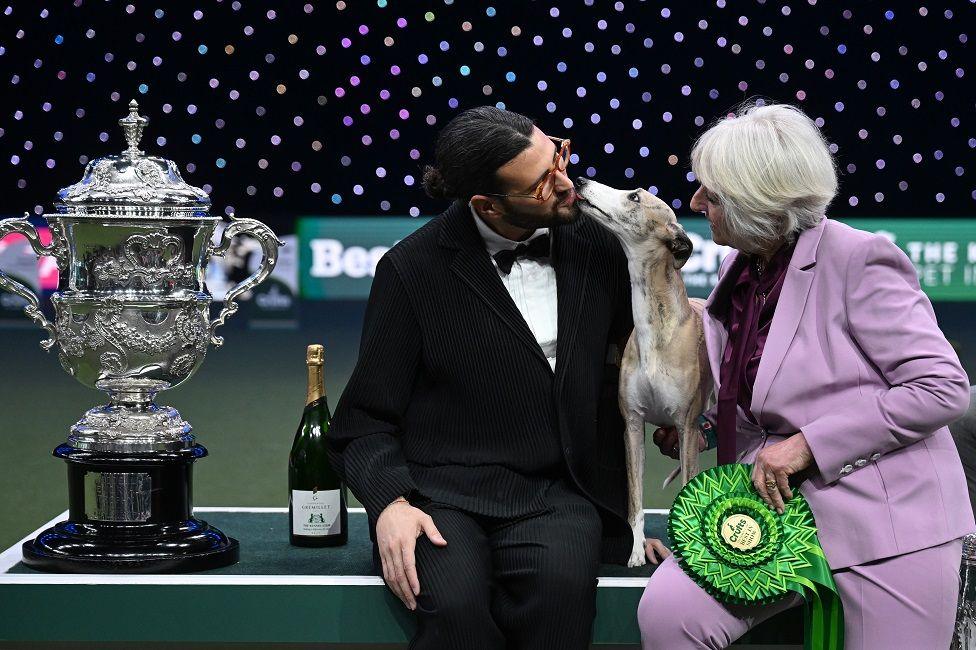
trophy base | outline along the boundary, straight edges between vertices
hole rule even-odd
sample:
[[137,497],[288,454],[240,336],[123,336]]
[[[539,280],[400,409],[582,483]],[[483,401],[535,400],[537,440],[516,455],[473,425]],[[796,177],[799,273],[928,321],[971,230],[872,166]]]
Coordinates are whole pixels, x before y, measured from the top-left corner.
[[236,563],[239,558],[239,542],[192,516],[192,461],[207,455],[206,449],[198,443],[184,449],[127,454],[115,454],[60,445],[53,454],[64,459],[68,467],[69,517],[22,545],[24,565],[37,570],[68,573],[177,573],[207,570]]
[[239,542],[202,521],[191,519],[182,523],[179,532],[174,532],[163,525],[155,526],[155,530],[141,530],[138,538],[132,538],[129,531],[121,531],[116,527],[101,527],[67,521],[59,523],[22,545],[23,563],[34,570],[59,573],[116,573],[120,574],[157,573],[181,573],[207,570],[235,564],[239,559]]

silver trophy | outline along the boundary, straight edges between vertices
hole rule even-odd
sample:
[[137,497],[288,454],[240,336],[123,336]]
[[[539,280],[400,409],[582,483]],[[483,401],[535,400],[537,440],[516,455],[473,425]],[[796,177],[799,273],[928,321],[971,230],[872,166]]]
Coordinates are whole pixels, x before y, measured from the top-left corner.
[[[148,119],[138,114],[138,103],[129,103],[129,115],[119,121],[129,147],[119,155],[89,161],[81,181],[59,191],[55,214],[45,214],[52,240],[46,246],[26,217],[0,221],[0,237],[16,232],[26,236],[36,254],[53,256],[59,268],[59,290],[53,295],[54,323],[43,316],[38,298],[28,287],[0,272],[0,287],[26,298],[25,312],[47,332],[42,349],[57,349],[62,368],[84,385],[108,392],[110,403],[89,410],[71,429],[66,442],[54,451],[68,462],[70,519],[24,546],[25,563],[40,569],[63,571],[178,571],[205,568],[237,561],[237,542],[192,517],[189,486],[192,461],[207,454],[175,408],[154,404],[156,393],[182,384],[200,367],[211,344],[219,348],[224,340],[215,332],[238,308],[237,297],[261,283],[274,270],[280,241],[269,227],[253,219],[231,217],[217,244],[211,242],[220,217],[211,215],[209,195],[184,181],[172,160],[146,155],[137,148]],[[233,238],[245,234],[259,241],[264,254],[259,269],[227,292],[220,315],[211,320],[211,298],[204,280],[209,261],[226,253]]]

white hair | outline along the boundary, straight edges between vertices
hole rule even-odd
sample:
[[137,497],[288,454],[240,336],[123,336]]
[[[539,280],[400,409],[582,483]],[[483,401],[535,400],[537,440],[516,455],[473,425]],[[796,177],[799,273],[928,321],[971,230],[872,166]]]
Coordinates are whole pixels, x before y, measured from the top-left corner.
[[700,183],[717,197],[725,212],[725,225],[732,244],[745,252],[773,252],[781,243],[793,241],[802,231],[817,225],[837,190],[838,184],[835,164],[824,138],[814,122],[798,108],[783,104],[747,105],[739,109],[735,117],[720,119],[697,140],[691,153],[692,169]]

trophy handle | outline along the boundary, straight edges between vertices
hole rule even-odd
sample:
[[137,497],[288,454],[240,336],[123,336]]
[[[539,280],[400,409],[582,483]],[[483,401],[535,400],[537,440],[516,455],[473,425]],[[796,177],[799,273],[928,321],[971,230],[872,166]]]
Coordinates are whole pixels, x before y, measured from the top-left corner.
[[226,319],[238,310],[236,299],[239,295],[263,282],[273,270],[277,262],[278,248],[284,245],[269,227],[257,220],[246,218],[238,218],[230,214],[231,223],[224,229],[220,242],[216,245],[211,243],[208,249],[209,257],[221,257],[226,253],[233,238],[239,235],[246,234],[258,240],[264,253],[259,269],[228,291],[224,300],[224,306],[218,317],[210,325],[210,342],[216,347],[223,346],[224,339],[214,333],[219,326],[223,325]]
[[[57,332],[55,327],[41,312],[39,299],[35,293],[28,287],[12,278],[0,270],[0,289],[5,289],[26,299],[29,303],[23,308],[24,313],[35,321],[48,333],[49,337],[40,343],[42,349],[48,351],[54,346],[57,340]],[[0,240],[9,234],[18,233],[26,237],[32,248],[39,258],[42,255],[51,255],[60,261],[63,257],[64,250],[59,248],[59,238],[52,227],[52,240],[50,246],[44,246],[35,227],[29,221],[27,212],[24,217],[0,220]]]

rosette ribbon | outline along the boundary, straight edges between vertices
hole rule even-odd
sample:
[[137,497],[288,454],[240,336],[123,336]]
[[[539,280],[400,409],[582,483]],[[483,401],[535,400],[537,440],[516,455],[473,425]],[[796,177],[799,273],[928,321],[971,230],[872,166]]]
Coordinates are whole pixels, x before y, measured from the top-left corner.
[[752,465],[726,464],[701,472],[679,491],[669,515],[668,528],[673,552],[680,567],[705,591],[721,602],[743,605],[769,604],[795,592],[805,599],[805,646],[806,650],[842,650],[844,629],[842,606],[830,569],[818,539],[813,514],[807,502],[797,489],[793,489],[793,498],[785,503],[784,514],[780,515],[763,501],[751,482]]

